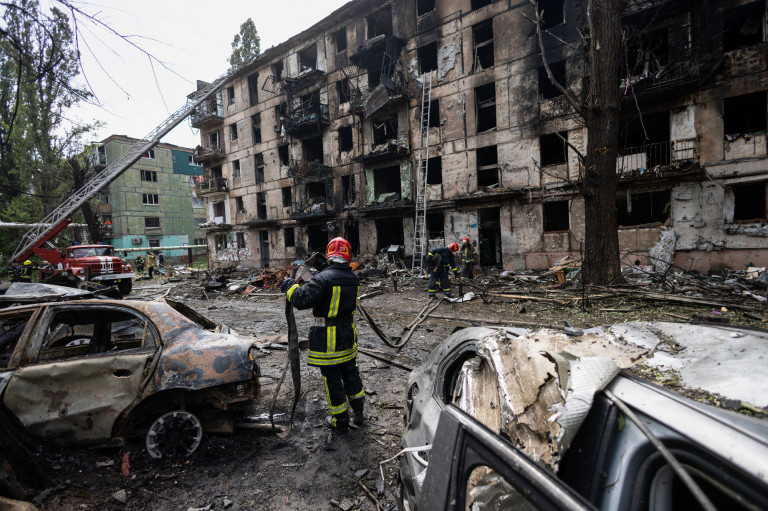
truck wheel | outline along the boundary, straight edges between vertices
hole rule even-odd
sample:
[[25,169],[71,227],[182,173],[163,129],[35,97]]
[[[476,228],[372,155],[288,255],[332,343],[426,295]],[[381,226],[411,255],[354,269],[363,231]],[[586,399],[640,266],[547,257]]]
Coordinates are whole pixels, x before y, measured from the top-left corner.
[[174,410],[163,415],[153,422],[146,436],[146,448],[150,456],[157,459],[167,457],[187,456],[192,454],[200,444],[203,434],[202,425],[196,416],[188,412],[180,410]]
[[130,279],[121,279],[117,285],[118,289],[122,295],[129,295],[132,289],[132,280]]

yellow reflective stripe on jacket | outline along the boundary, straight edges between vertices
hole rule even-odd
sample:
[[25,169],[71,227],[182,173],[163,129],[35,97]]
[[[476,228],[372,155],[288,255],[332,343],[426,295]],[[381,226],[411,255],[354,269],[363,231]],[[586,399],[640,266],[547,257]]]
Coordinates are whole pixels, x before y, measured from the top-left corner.
[[340,299],[341,290],[341,286],[333,286],[332,291],[332,295],[330,303],[330,309],[329,307],[328,317],[336,317],[338,314]]
[[355,359],[358,353],[353,353],[349,355],[342,358],[336,358],[328,360],[312,358],[311,354],[308,358],[308,364],[314,366],[330,366],[339,365],[351,361]]
[[308,356],[308,364],[319,366],[328,366],[341,364],[355,359],[357,355],[357,344],[353,348],[341,352],[333,353],[315,352],[317,351],[309,351]]
[[290,302],[293,292],[300,287],[299,286],[298,284],[294,284],[286,291],[287,298]]
[[327,326],[326,329],[326,339],[327,343],[326,350],[327,353],[334,353],[336,350],[336,326]]

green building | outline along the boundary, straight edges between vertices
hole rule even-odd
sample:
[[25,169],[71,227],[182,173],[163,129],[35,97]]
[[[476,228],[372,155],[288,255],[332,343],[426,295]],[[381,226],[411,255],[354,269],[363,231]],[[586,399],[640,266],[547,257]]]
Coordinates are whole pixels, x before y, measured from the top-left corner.
[[[169,144],[161,143],[144,155],[140,160],[114,180],[98,197],[96,211],[104,229],[104,239],[116,248],[153,248],[205,244],[205,233],[197,227],[205,222],[205,203],[195,195],[195,183],[202,174],[202,166],[193,161],[194,150]],[[113,135],[93,146],[92,151],[93,165],[98,171],[117,159],[139,140],[122,135]],[[188,250],[163,250],[167,263],[188,262]]]

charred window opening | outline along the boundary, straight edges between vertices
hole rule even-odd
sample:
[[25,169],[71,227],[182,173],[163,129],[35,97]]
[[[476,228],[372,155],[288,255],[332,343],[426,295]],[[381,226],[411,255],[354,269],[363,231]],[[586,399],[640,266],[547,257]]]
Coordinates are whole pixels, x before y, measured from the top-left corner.
[[479,72],[494,66],[494,49],[493,20],[476,25],[472,28],[474,45],[474,72]]
[[248,83],[249,97],[249,102],[250,106],[255,106],[258,102],[258,73],[250,75],[247,79]]
[[224,218],[226,213],[226,209],[225,202],[223,201],[218,201],[213,204],[213,207],[214,217],[217,217]]
[[373,89],[380,83],[381,79],[381,71],[380,67],[376,66],[375,67],[368,69],[367,73],[368,77],[368,85],[369,89]]
[[471,0],[471,10],[476,10],[493,3],[493,0]]
[[371,121],[373,132],[373,144],[376,146],[387,143],[388,140],[396,139],[398,135],[398,120],[396,114],[394,116],[380,120],[373,120]]
[[309,253],[319,252],[324,253],[328,242],[328,234],[325,225],[311,225],[307,227],[306,231],[308,245],[307,248]]
[[438,185],[443,183],[442,168],[442,157],[434,157],[428,159],[427,172],[427,176],[426,183],[429,185]]
[[398,201],[401,197],[400,166],[389,166],[373,170],[374,180],[374,196],[376,201],[380,201],[392,197]]
[[291,188],[290,186],[286,186],[281,188],[282,196],[282,203],[283,207],[290,207],[292,204],[292,199]]
[[245,238],[245,234],[242,232],[237,232],[236,235],[236,248],[238,249],[242,249],[246,248]]
[[631,227],[640,225],[666,222],[669,217],[670,207],[670,191],[667,190],[642,193],[637,193],[631,194],[631,201],[628,203],[626,194],[617,198],[617,222],[620,227]]
[[546,30],[552,28],[565,22],[565,16],[564,12],[565,8],[565,4],[564,0],[539,0],[539,12],[541,16],[541,29]]
[[285,166],[289,165],[289,147],[287,144],[278,147],[278,154],[279,160],[281,165]]
[[237,141],[238,139],[238,133],[237,126],[236,124],[232,124],[228,126],[229,132],[229,137],[230,141]]
[[342,200],[345,205],[351,205],[355,203],[356,197],[355,180],[353,175],[342,176],[341,182],[342,186]]
[[768,218],[766,211],[766,182],[758,182],[745,185],[734,186],[732,189],[734,200],[734,207],[733,222],[765,222]]
[[245,213],[245,210],[243,198],[240,195],[239,197],[235,197],[235,209],[236,213],[241,214]]
[[286,248],[295,247],[295,237],[294,228],[286,228],[283,230],[284,236],[284,243]]
[[239,160],[236,160],[232,162],[232,177],[235,178],[239,178],[241,175],[241,164]]
[[226,89],[227,95],[228,104],[231,105],[235,103],[235,90],[234,86],[231,86]]
[[211,149],[219,148],[220,147],[219,138],[219,130],[208,134],[208,139],[209,145]]
[[336,82],[336,89],[338,97],[339,103],[342,104],[348,102],[350,99],[350,83],[348,78],[344,78]]
[[256,114],[252,116],[253,143],[261,143],[262,139],[261,128],[261,114]]
[[267,209],[266,196],[266,192],[260,192],[256,194],[257,218],[260,220],[267,220]]
[[763,41],[763,26],[764,22],[765,0],[751,3],[730,9],[724,11],[723,16],[723,51],[726,52],[757,44]]
[[544,202],[543,204],[543,229],[545,233],[558,232],[565,232],[569,230],[569,203],[567,200]]
[[477,133],[479,133],[496,128],[496,95],[495,84],[494,82],[475,88],[476,109],[477,121]]
[[305,195],[308,200],[315,202],[321,202],[325,201],[326,195],[326,186],[324,182],[308,182],[305,186]]
[[428,127],[432,128],[436,128],[440,127],[440,118],[439,103],[439,99],[435,99],[430,101],[429,106],[429,118]]
[[[552,82],[548,76],[544,66],[540,66],[538,69],[538,83],[540,98],[543,99],[551,99],[562,95],[561,90]],[[565,61],[560,61],[549,64],[549,66],[555,81],[564,87],[566,86],[566,70]]]
[[223,177],[222,169],[222,165],[218,165],[211,168],[211,177],[214,179]]
[[435,239],[444,238],[445,234],[444,227],[445,223],[444,219],[444,215],[441,211],[436,213],[427,213],[426,218],[426,226],[428,239]]
[[351,126],[345,126],[338,129],[338,134],[339,152],[347,152],[353,150],[353,135]]
[[313,44],[302,50],[298,52],[299,69],[301,73],[302,72],[309,69],[309,70],[317,68],[317,46]]
[[[664,71],[669,62],[669,36],[668,29],[662,29],[641,33],[639,37],[630,39],[627,44],[627,49],[628,71],[630,75],[638,75],[647,77]],[[626,74],[626,70],[622,69],[620,75]]]
[[479,262],[481,266],[501,266],[502,262],[502,242],[500,216],[500,208],[488,208],[478,209],[478,216]]
[[478,187],[485,187],[494,186],[499,184],[498,164],[497,145],[476,149]]
[[416,4],[417,10],[417,18],[424,15],[435,10],[436,2],[435,0],[417,0]]
[[377,251],[387,248],[391,245],[404,245],[404,235],[402,222],[401,218],[396,217],[396,218],[375,219],[375,223],[377,235]]
[[333,35],[337,54],[343,52],[347,50],[347,32],[346,27],[338,29]]
[[283,62],[279,61],[271,65],[271,70],[274,82],[278,82],[282,80],[283,66]]
[[322,163],[324,162],[322,138],[319,136],[302,140],[302,146],[304,158],[307,162],[317,162]]
[[540,163],[542,167],[545,166],[565,164],[567,161],[567,132],[560,132],[558,133],[548,134],[540,137]]
[[749,133],[754,133],[766,130],[766,97],[767,99],[766,91],[758,92],[724,99],[724,134],[731,135]]
[[438,59],[437,42],[433,42],[417,48],[417,52],[420,68],[420,73],[425,73],[438,69]]
[[381,35],[392,35],[393,31],[392,24],[392,14],[391,5],[389,5],[384,8],[371,15],[366,18],[367,26],[367,35],[369,40]]
[[257,153],[254,157],[256,183],[265,183],[265,174],[264,176],[265,166],[264,161],[262,153]]

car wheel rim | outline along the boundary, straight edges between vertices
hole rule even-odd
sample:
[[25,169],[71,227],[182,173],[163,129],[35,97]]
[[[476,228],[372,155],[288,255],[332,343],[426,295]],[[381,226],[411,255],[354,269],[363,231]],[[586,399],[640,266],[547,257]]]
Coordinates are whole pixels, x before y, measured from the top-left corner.
[[174,457],[192,454],[200,444],[203,435],[201,423],[195,415],[185,411],[178,410],[166,413],[157,419],[150,427],[146,437],[146,448],[151,457],[158,459],[164,457]]

